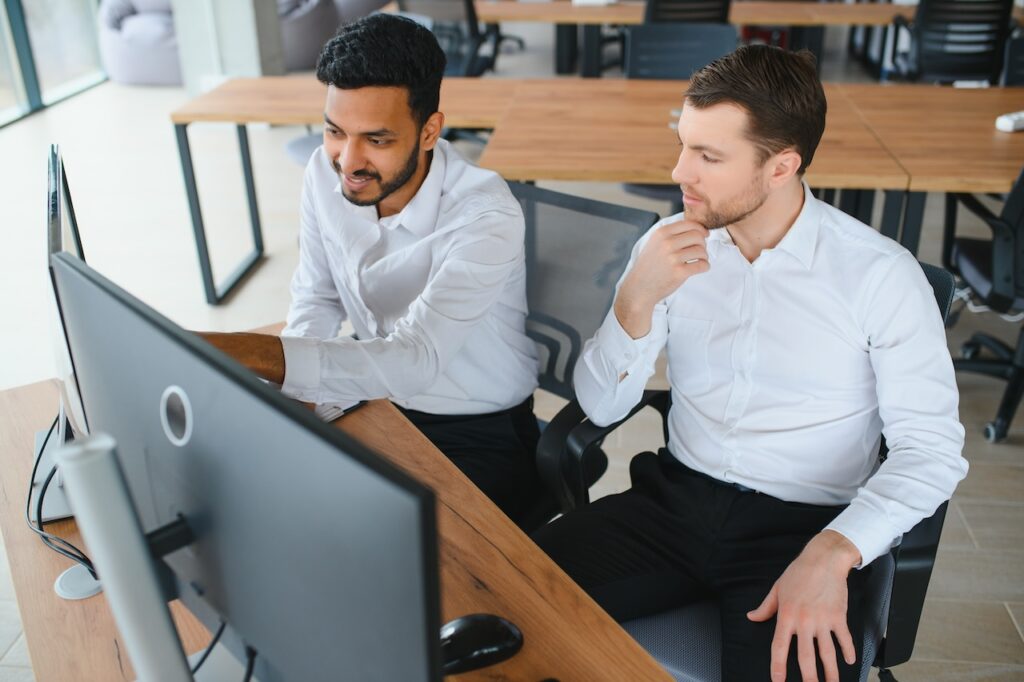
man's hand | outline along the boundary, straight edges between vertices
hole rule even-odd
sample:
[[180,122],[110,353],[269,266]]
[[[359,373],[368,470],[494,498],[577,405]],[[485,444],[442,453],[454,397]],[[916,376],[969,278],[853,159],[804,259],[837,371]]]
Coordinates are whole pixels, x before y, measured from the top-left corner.
[[196,332],[196,334],[252,371],[267,380],[279,384],[284,383],[285,365],[283,347],[279,337],[273,335],[249,333]]
[[614,306],[616,316],[623,329],[634,339],[646,336],[650,329],[654,306],[673,292],[690,277],[708,270],[709,266],[705,241],[709,233],[705,227],[693,221],[684,220],[662,226],[652,234],[637,258],[619,290]]
[[778,613],[771,653],[771,682],[782,682],[786,679],[787,661],[792,637],[796,635],[798,660],[804,682],[817,681],[815,643],[825,671],[825,682],[839,682],[837,656],[832,637],[834,633],[847,664],[856,663],[856,651],[847,623],[847,578],[850,570],[861,561],[860,553],[852,543],[839,533],[826,530],[815,536],[776,582],[760,606],[746,615],[754,622],[765,622]]

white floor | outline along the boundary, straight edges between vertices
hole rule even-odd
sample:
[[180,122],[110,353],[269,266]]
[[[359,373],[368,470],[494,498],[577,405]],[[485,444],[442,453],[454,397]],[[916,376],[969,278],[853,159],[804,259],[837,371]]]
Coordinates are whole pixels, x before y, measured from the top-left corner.
[[[131,88],[108,83],[0,130],[0,274],[0,390],[43,379],[53,375],[44,233],[45,158],[50,142],[62,146],[88,261],[120,285],[187,329],[244,330],[284,319],[288,302],[287,283],[297,258],[297,214],[302,170],[285,156],[284,144],[305,131],[298,127],[249,127],[267,254],[264,264],[224,306],[210,307],[204,302],[170,112],[189,99],[182,89]],[[993,416],[1001,385],[986,379],[961,376],[962,418],[969,433],[967,451],[972,467],[951,508],[914,661],[896,670],[901,680],[1024,680],[1024,639],[1019,631],[1024,612],[1024,533],[1024,430],[1016,426],[1006,444],[991,447],[979,436],[982,425]],[[204,125],[191,128],[192,148],[216,272],[226,273],[248,249],[248,216],[233,126]],[[5,559],[0,562],[0,682],[33,679]],[[661,430],[654,416],[642,414],[630,427],[619,431],[606,444],[612,457],[609,473],[595,488],[597,496],[626,488],[629,456],[659,444]],[[504,30],[527,38],[527,51],[500,55],[497,77],[552,76],[553,33],[548,26],[509,24]],[[668,206],[626,195],[615,185],[588,183],[546,183],[550,188],[665,212]],[[844,31],[829,32],[823,73],[826,80],[865,80],[864,72],[844,59]],[[920,256],[937,263],[941,216],[939,196],[930,196]],[[972,315],[951,332],[952,348],[970,330],[981,325],[1012,341],[1018,326]],[[558,408],[558,401],[540,395],[538,412],[546,418]],[[469,156],[479,152],[471,146],[462,147]]]

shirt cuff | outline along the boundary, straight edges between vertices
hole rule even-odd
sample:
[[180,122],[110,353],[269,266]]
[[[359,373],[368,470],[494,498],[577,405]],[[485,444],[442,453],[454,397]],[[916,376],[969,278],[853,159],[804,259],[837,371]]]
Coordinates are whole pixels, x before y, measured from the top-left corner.
[[880,556],[888,552],[897,542],[901,536],[897,533],[893,535],[885,529],[888,523],[879,528],[879,518],[877,512],[859,505],[851,504],[832,521],[825,529],[834,531],[844,536],[857,548],[861,555],[861,563],[854,568],[860,569],[868,565]]
[[317,402],[320,386],[320,340],[315,338],[292,336],[281,336],[285,362],[285,374],[282,386],[282,392],[294,398],[310,402]]
[[625,371],[634,365],[638,359],[642,357],[645,350],[651,343],[652,332],[638,339],[633,338],[623,329],[613,311],[610,311],[605,323],[600,327],[597,333],[597,344],[602,350],[606,358],[619,371]]

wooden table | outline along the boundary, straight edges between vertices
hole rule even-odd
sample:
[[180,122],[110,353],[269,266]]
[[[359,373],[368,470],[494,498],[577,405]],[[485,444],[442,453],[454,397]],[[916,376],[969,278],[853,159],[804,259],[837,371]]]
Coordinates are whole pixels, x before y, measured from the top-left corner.
[[[477,0],[475,5],[479,19],[486,23],[521,21],[549,23],[556,25],[556,73],[564,74],[572,71],[576,50],[576,26],[582,26],[583,39],[580,74],[585,77],[600,77],[601,50],[600,27],[604,25],[633,25],[643,23],[645,3],[630,1],[601,6],[575,6],[568,0],[552,0],[548,2],[518,2],[514,0]],[[830,25],[849,26],[886,26],[897,16],[912,18],[916,9],[915,5],[897,5],[886,3],[807,2],[796,0],[740,0],[731,4],[729,20],[736,25],[777,25],[794,27],[801,35],[795,37],[801,46],[807,47],[821,59],[823,48],[822,27]]]
[[[668,125],[674,120],[669,111],[680,108],[686,81],[617,80],[581,80],[521,81],[514,100],[496,127],[478,163],[500,173],[505,179],[524,181],[560,180],[672,184],[670,175],[678,156],[678,136]],[[845,192],[856,204],[843,207],[869,223],[875,189],[885,190],[886,202],[882,227],[887,235],[898,237],[906,191],[910,180],[907,173],[864,122],[849,99],[834,85],[825,85],[829,106],[825,133],[807,174],[807,181],[815,187],[873,191],[867,193]]]
[[[454,678],[461,681],[486,680],[538,681],[548,678],[564,680],[670,680],[667,674],[440,453],[388,402],[376,401],[339,420],[337,425],[437,491],[442,613],[444,620],[475,612],[492,612],[510,619],[523,630],[525,642],[522,652],[503,664]],[[24,497],[30,472],[34,431],[48,427],[57,403],[57,387],[49,381],[0,392],[0,461],[4,474],[1,481],[0,521],[36,681],[45,682],[131,680],[135,678],[103,596],[76,602],[63,601],[52,592],[53,581],[69,563],[42,545],[24,523]],[[171,605],[186,651],[196,651],[206,646],[210,634],[179,604]],[[81,540],[72,520],[53,524],[49,529],[77,543]]]
[[[786,0],[738,0],[731,4],[729,22],[738,25],[780,25],[803,26],[838,25],[888,25],[897,14],[911,19],[916,9],[915,5],[900,5],[877,3],[823,3]],[[476,0],[475,5],[479,20],[485,23],[518,22],[587,25],[633,25],[643,23],[645,2],[622,2],[601,6],[574,6],[570,0],[552,0],[548,2],[519,2],[515,0]]]
[[1024,87],[964,89],[924,85],[890,84],[844,84],[839,87],[880,142],[906,171],[910,178],[901,241],[916,245],[919,240],[927,192],[1008,192],[1024,166],[1024,134],[999,132],[994,126],[994,119],[1001,114],[1024,109]]
[[[325,87],[314,78],[306,75],[299,77],[269,77],[233,79],[192,100],[171,114],[181,163],[206,299],[212,306],[219,303],[262,261],[263,241],[246,125],[253,123],[322,125]],[[227,122],[236,124],[237,133],[248,202],[253,248],[219,285],[214,280],[187,132],[190,123]],[[513,94],[508,84],[493,80],[448,78],[442,84],[441,109],[446,115],[446,126],[456,128],[491,128]]]

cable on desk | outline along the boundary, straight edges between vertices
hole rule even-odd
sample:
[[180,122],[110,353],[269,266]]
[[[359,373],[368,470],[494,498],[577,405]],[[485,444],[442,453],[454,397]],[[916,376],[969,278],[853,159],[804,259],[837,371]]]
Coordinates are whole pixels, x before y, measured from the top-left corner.
[[252,678],[254,670],[257,651],[250,646],[246,646],[247,665],[243,682],[249,682]]
[[205,662],[221,637],[226,627],[226,622],[222,620],[219,626],[210,642],[200,658],[192,668],[190,672],[194,675]]
[[30,476],[28,493],[26,497],[25,516],[26,522],[30,529],[38,535],[45,545],[57,553],[85,567],[94,579],[99,579],[92,563],[84,552],[68,541],[44,530],[44,523],[42,519],[43,502],[49,486],[57,471],[56,465],[52,468],[40,489],[37,497],[36,512],[36,524],[32,523],[30,514],[33,483],[35,479],[43,453],[58,424],[59,414],[52,423],[36,455],[35,462]]

